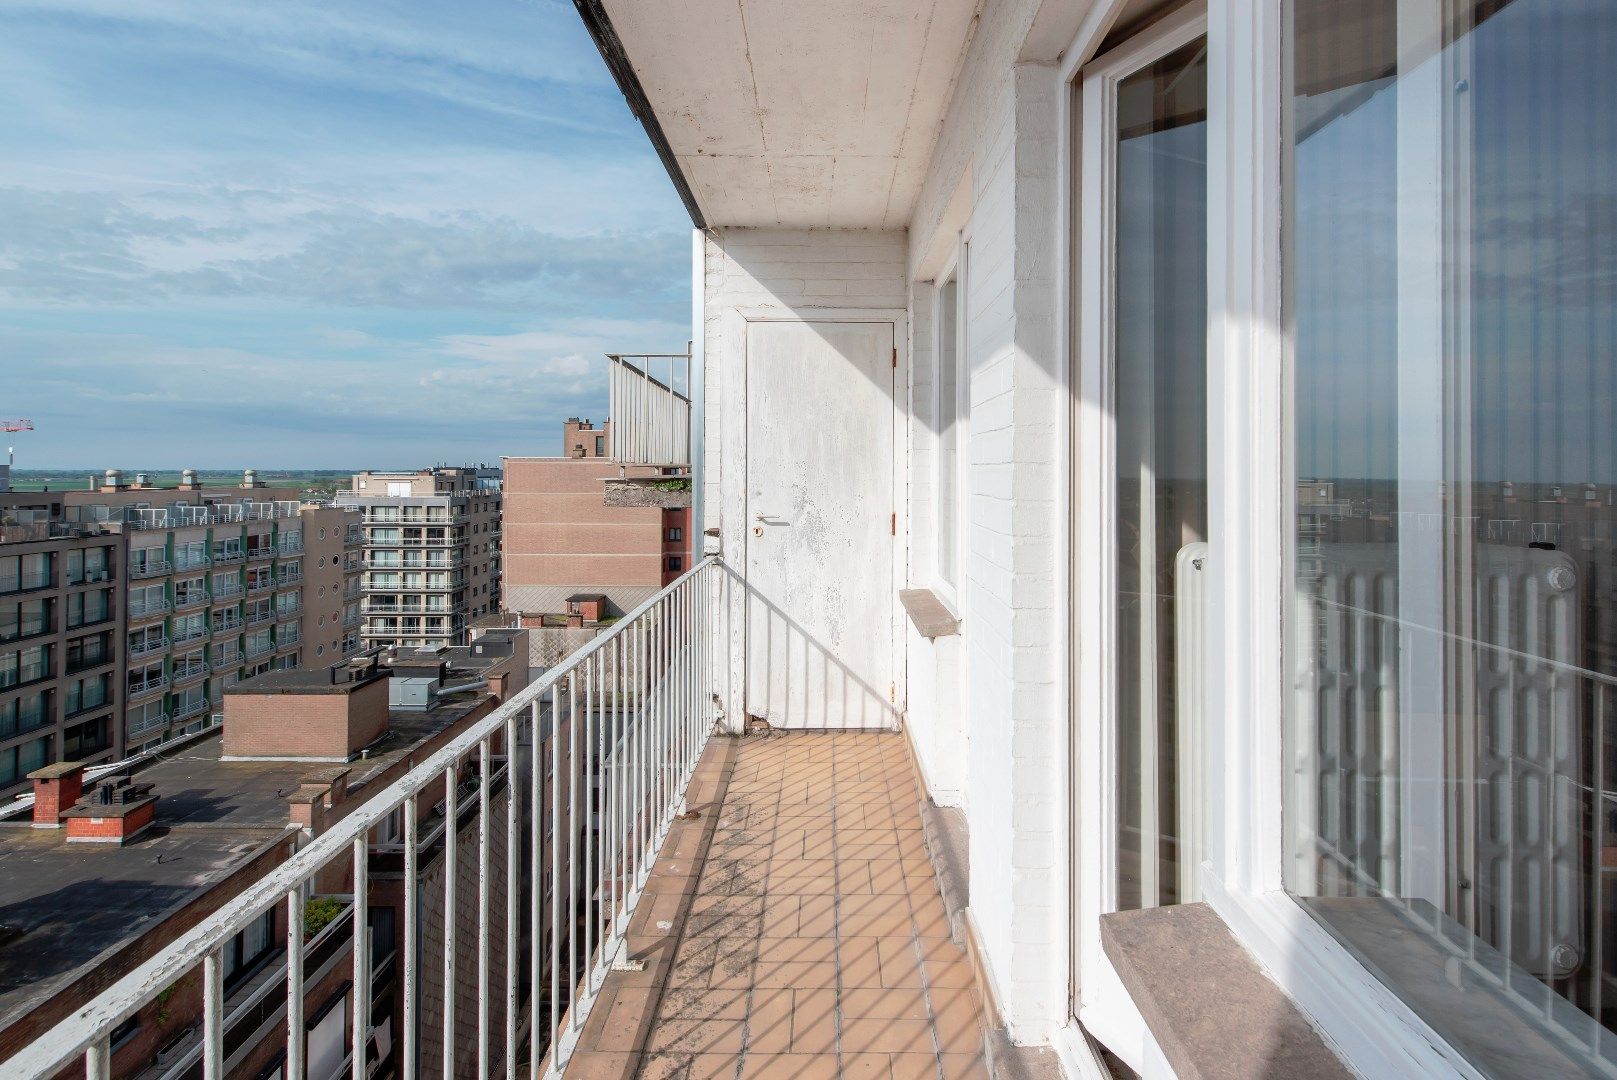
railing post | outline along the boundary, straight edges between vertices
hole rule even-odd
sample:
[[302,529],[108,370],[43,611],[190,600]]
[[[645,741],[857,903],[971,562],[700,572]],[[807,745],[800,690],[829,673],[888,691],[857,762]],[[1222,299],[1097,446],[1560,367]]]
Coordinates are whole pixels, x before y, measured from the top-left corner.
[[419,981],[418,868],[418,805],[416,795],[411,795],[404,801],[402,829],[404,849],[403,916],[404,954],[401,958],[402,984],[402,1044],[403,1076],[412,1077],[418,1074],[418,985]]
[[489,930],[491,881],[490,846],[491,817],[490,794],[491,773],[490,762],[491,741],[486,737],[479,745],[479,775],[480,785],[479,808],[478,893],[478,1033],[477,1056],[479,1080],[484,1080],[488,1075],[490,1044],[489,1028],[490,1020],[489,994],[490,988]]
[[368,916],[368,831],[362,830],[352,841],[354,866],[353,919],[353,1003],[351,1053],[351,1074],[354,1080],[367,1080],[365,1049],[369,1036],[370,990],[370,958]]
[[443,1029],[442,1074],[446,1079],[453,1076],[455,1055],[456,963],[458,951],[458,773],[456,765],[450,765],[444,772],[445,793],[444,874],[444,952],[442,964]]
[[302,1080],[306,1070],[303,1037],[304,1015],[304,890],[300,885],[289,892],[287,898],[288,931],[287,936],[287,1038],[285,1075],[288,1080]]

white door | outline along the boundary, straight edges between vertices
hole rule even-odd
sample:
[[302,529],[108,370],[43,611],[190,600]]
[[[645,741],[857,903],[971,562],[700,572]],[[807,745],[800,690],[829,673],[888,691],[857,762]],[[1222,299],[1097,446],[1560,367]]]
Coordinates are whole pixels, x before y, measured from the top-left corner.
[[746,581],[747,655],[746,712],[778,729],[889,729],[897,726],[894,666],[893,492],[894,326],[886,322],[751,322],[746,326],[747,432]]

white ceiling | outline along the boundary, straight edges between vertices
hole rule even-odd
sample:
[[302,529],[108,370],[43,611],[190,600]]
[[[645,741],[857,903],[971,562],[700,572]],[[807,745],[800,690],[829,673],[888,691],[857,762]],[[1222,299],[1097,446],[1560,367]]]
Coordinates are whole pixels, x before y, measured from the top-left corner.
[[604,5],[708,225],[897,228],[907,224],[972,24],[978,0],[605,0]]

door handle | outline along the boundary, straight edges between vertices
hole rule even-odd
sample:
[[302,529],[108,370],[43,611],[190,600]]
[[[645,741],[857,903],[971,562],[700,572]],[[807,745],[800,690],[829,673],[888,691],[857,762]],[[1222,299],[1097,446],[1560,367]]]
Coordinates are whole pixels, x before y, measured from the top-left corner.
[[790,521],[772,515],[760,513],[755,515],[755,522],[760,525],[781,526],[789,525]]

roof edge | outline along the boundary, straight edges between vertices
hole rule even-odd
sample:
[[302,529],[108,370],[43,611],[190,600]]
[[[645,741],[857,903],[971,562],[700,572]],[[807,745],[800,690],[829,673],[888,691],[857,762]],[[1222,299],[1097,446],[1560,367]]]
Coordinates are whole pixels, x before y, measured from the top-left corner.
[[681,171],[672,148],[656,117],[655,112],[628,58],[627,53],[605,9],[603,0],[574,0],[575,6],[633,114],[640,122],[664,166],[696,229],[706,229],[707,225],[688,181]]

